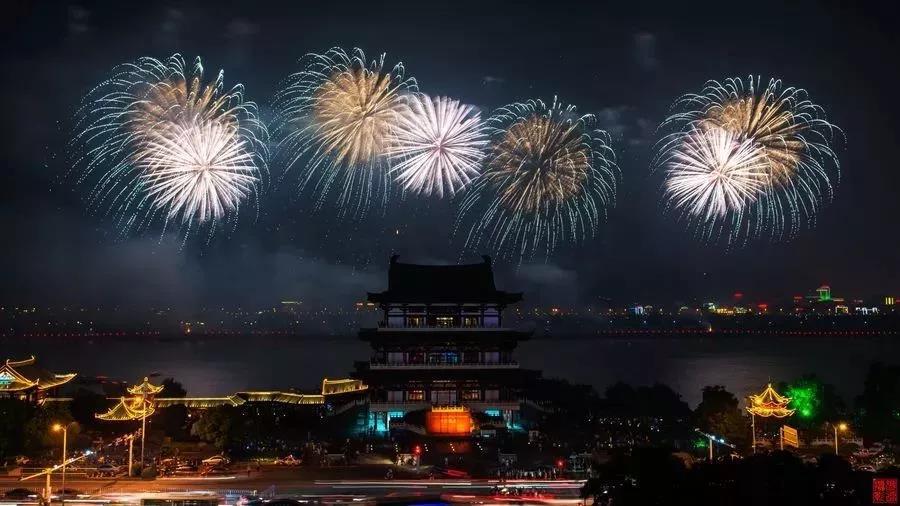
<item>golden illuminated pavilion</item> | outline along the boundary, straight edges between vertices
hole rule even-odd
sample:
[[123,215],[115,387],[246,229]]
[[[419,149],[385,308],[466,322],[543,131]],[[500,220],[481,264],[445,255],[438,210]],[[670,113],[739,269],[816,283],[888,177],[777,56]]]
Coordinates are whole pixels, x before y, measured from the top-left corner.
[[151,396],[159,393],[165,388],[161,385],[154,385],[150,383],[148,377],[144,377],[142,383],[127,388],[127,391],[133,395],[140,396]]
[[56,374],[39,367],[36,363],[36,358],[32,356],[24,360],[15,361],[8,359],[0,366],[0,397],[10,397],[40,401],[56,388],[70,381],[77,375],[73,373],[65,374]]
[[154,385],[149,382],[149,378],[144,377],[143,381],[139,384],[126,388],[132,397],[121,397],[118,403],[106,412],[95,415],[98,419],[111,421],[144,420],[155,412],[153,397],[164,389],[162,385]]
[[[140,461],[142,469],[145,461],[145,444],[147,419],[155,412],[153,397],[163,390],[163,386],[150,384],[148,377],[144,377],[142,382],[127,389],[132,397],[121,397],[118,403],[105,413],[94,415],[99,419],[109,421],[126,421],[141,420],[141,454]],[[129,474],[131,469],[130,456],[129,458]]]
[[796,411],[787,407],[791,400],[791,398],[783,396],[776,392],[770,382],[764,391],[757,395],[749,395],[750,404],[746,409],[750,414],[766,418],[772,417],[779,418],[784,418],[792,415]]
[[119,402],[105,413],[94,415],[99,419],[107,421],[122,421],[139,420],[150,416],[155,412],[155,408],[152,403],[140,398],[131,398],[121,397]]

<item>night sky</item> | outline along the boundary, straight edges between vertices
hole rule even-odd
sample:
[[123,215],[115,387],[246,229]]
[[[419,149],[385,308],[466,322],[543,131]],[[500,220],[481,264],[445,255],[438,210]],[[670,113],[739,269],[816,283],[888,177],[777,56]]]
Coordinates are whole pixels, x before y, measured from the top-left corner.
[[[563,245],[549,261],[520,265],[496,261],[501,288],[524,290],[529,301],[559,304],[589,303],[603,296],[617,303],[686,301],[724,296],[738,289],[759,300],[786,297],[830,282],[836,295],[865,296],[900,291],[898,168],[898,20],[889,3],[860,5],[853,2],[790,3],[600,2],[364,2],[125,2],[91,3],[29,1],[5,4],[2,18],[3,90],[7,129],[2,137],[3,179],[0,224],[4,231],[2,301],[6,304],[67,304],[264,305],[290,297],[321,304],[347,304],[384,287],[388,256],[395,251],[406,261],[459,262],[463,241],[451,238],[455,202],[415,197],[393,202],[384,216],[374,213],[359,221],[335,220],[330,209],[312,213],[309,198],[296,195],[296,175],[273,163],[273,184],[264,197],[259,219],[205,245],[187,244],[156,230],[121,240],[106,219],[85,212],[84,191],[66,179],[66,145],[79,99],[117,64],[143,56],[166,57],[175,52],[202,57],[209,77],[222,67],[227,87],[241,81],[269,120],[273,94],[304,53],[359,46],[370,56],[386,51],[390,64],[401,59],[426,93],[456,97],[489,112],[500,105],[530,98],[560,98],[600,117],[602,126],[611,132],[622,173],[617,205],[595,238],[577,246]],[[661,210],[657,180],[649,172],[656,127],[679,94],[700,89],[706,80],[753,74],[778,78],[805,89],[847,136],[837,147],[842,169],[833,204],[823,207],[816,227],[785,243],[756,242],[735,251],[698,242]]]

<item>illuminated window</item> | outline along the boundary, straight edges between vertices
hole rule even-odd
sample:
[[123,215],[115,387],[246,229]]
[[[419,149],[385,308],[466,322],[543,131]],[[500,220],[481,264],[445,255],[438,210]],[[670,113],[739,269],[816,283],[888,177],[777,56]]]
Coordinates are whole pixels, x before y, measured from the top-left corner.
[[479,325],[479,321],[478,317],[464,317],[463,320],[463,327],[471,328],[474,327],[478,327]]
[[400,364],[404,363],[404,354],[401,352],[387,352],[387,360],[389,364]]
[[415,390],[411,390],[407,391],[407,401],[423,401],[425,398],[425,394],[424,390],[417,389]]
[[494,328],[499,327],[500,320],[499,317],[499,310],[490,308],[484,311],[484,317],[483,326],[489,328]]
[[388,427],[386,413],[382,412],[369,412],[368,426],[369,430],[379,433],[383,433],[387,432]]
[[436,318],[436,326],[439,327],[446,328],[453,327],[454,318],[449,316],[440,316]]
[[432,352],[428,354],[428,364],[455,364],[459,363],[459,353],[454,351],[443,351],[441,352]]
[[425,318],[420,316],[414,317],[407,317],[407,327],[412,327],[416,328],[425,326]]
[[433,390],[431,393],[431,402],[438,405],[451,405],[457,402],[457,390]]
[[474,400],[476,401],[481,399],[481,391],[478,389],[468,389],[463,391],[463,400]]

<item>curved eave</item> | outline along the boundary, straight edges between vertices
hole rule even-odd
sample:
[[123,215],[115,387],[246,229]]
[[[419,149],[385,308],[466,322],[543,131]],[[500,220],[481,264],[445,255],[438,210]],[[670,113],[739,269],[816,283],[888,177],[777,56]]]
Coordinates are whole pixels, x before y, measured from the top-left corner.
[[32,365],[36,362],[36,358],[33,354],[30,358],[18,361],[14,361],[7,359],[5,363],[12,367]]
[[65,384],[69,382],[76,377],[77,373],[69,373],[67,374],[56,374],[53,380],[51,380],[44,382],[39,382],[37,386],[39,390],[45,390],[57,387],[61,385]]
[[129,407],[125,398],[121,398],[118,403],[105,413],[97,414],[94,416],[98,419],[106,421],[127,421],[136,420],[153,415],[155,411],[155,407],[149,404],[143,409]]
[[140,385],[128,388],[127,391],[133,395],[154,395],[161,392],[164,388],[161,386],[154,386],[149,384],[145,387],[144,385]]

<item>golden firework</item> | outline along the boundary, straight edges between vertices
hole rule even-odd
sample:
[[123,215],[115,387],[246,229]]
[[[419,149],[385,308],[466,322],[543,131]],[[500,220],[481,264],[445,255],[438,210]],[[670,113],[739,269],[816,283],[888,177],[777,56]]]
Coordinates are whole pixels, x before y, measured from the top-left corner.
[[278,112],[274,121],[279,151],[288,169],[296,167],[300,170],[299,187],[301,192],[311,191],[314,196],[316,210],[328,202],[336,206],[339,214],[360,217],[366,214],[372,203],[379,201],[383,211],[391,194],[389,174],[391,141],[408,94],[418,92],[415,79],[405,76],[405,69],[401,62],[392,67],[386,66],[384,53],[371,62],[360,48],[349,51],[339,48],[333,48],[323,54],[307,54],[301,61],[303,70],[289,76],[285,85],[277,95],[274,107]]
[[785,184],[796,172],[805,147],[801,134],[805,126],[795,120],[789,99],[776,97],[771,88],[767,88],[764,92],[758,95],[750,95],[732,99],[722,104],[710,108],[707,114],[707,120],[746,139],[752,139],[768,163],[769,173],[772,182],[776,184]]
[[492,139],[492,146],[486,158],[485,169],[466,192],[458,215],[457,226],[471,220],[465,248],[478,251],[488,248],[501,256],[508,256],[522,261],[542,252],[548,258],[560,241],[579,242],[593,235],[606,215],[606,209],[613,205],[619,172],[608,134],[596,128],[597,118],[591,114],[579,114],[575,106],[562,104],[555,97],[551,104],[535,99],[498,108],[488,121],[488,130]]
[[499,200],[507,208],[514,211],[533,213],[545,206],[561,204],[579,194],[591,168],[591,147],[583,142],[583,136],[578,123],[564,122],[549,117],[534,115],[510,126],[500,142],[496,145],[485,178],[499,188]]
[[361,68],[351,68],[334,74],[322,84],[316,93],[313,116],[323,148],[333,154],[336,163],[351,166],[359,164],[369,164],[384,153],[389,142],[389,135],[396,123],[397,115],[403,103],[400,95],[392,84],[392,77],[380,71]]

